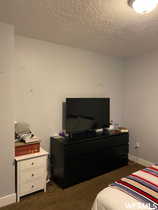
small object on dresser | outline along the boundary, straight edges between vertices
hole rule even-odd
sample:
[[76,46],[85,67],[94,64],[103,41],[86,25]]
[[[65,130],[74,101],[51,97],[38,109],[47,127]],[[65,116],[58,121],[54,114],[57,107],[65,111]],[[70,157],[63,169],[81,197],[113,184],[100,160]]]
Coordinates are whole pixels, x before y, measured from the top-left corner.
[[40,152],[40,143],[41,142],[37,141],[32,143],[16,142],[15,145],[15,156],[25,155],[28,154]]
[[128,129],[124,127],[119,127],[120,132],[123,133],[128,133]]
[[39,138],[33,135],[34,136],[29,137],[31,136],[27,136],[23,138],[23,141],[26,143],[31,143],[40,141]]
[[122,132],[118,129],[114,129],[116,130],[111,130],[110,133],[113,134],[120,134]]
[[24,122],[15,122],[15,142],[20,141],[18,142],[23,141],[26,143],[30,143],[39,141],[39,138],[33,134],[28,123]]
[[53,135],[54,139],[58,139],[59,140],[64,139],[64,136],[60,134],[62,133],[60,133],[58,134],[56,133]]

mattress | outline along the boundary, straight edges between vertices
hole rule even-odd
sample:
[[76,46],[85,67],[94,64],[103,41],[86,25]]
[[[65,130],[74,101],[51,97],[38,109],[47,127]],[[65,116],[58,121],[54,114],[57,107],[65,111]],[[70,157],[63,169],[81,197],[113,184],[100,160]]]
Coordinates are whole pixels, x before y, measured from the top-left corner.
[[127,194],[117,189],[109,187],[107,187],[99,193],[98,194],[93,204],[92,209],[93,210],[131,210],[149,210],[153,209],[149,207],[148,206],[143,204],[142,202],[138,201],[134,198]]
[[129,209],[138,210],[154,209],[158,210],[158,166],[157,164],[147,168],[137,171],[130,175],[126,177],[121,178],[120,180],[116,181],[106,188],[99,193],[96,198],[93,205],[92,210],[125,210]]

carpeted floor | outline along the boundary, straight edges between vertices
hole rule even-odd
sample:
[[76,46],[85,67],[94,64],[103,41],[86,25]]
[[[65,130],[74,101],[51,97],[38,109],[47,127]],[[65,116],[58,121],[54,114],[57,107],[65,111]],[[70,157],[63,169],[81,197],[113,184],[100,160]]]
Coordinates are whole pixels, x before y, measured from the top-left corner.
[[38,192],[28,196],[23,197],[20,202],[20,203],[13,204],[9,206],[1,208],[0,210],[90,210],[97,193],[106,187],[111,183],[116,180],[124,176],[126,176],[135,171],[143,168],[142,166],[137,164],[131,163],[129,163],[129,165],[105,174],[87,181],[81,183],[63,190],[53,183],[50,183],[47,188],[47,192],[46,193],[42,192]]

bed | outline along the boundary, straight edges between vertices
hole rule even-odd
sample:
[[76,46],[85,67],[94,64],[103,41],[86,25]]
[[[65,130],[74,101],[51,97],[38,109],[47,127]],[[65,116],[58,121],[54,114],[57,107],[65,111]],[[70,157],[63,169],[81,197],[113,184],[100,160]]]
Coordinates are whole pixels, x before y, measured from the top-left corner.
[[117,181],[113,183],[108,187],[103,190],[99,193],[98,194],[93,204],[92,209],[93,210],[125,210],[129,209],[138,210],[147,210],[152,209],[158,210],[158,165],[153,165],[153,166],[140,170],[126,177],[124,177]]

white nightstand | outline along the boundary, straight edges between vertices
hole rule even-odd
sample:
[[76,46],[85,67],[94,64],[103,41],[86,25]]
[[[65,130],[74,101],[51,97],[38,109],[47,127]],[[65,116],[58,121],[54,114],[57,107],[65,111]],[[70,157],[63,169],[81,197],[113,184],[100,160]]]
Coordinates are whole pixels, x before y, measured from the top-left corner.
[[20,156],[15,157],[16,163],[16,184],[17,202],[21,201],[20,200],[20,197],[42,189],[46,192],[46,187],[47,167],[47,162],[48,152],[47,152],[41,148],[40,147],[40,152],[37,153]]

